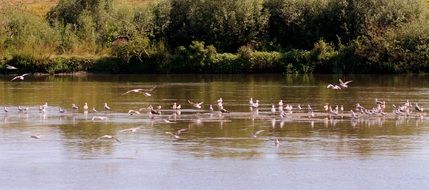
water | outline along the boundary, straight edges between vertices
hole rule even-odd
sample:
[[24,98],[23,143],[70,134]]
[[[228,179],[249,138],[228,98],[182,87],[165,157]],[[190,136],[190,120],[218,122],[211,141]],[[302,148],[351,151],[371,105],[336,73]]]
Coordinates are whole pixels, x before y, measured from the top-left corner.
[[[387,112],[391,112],[393,104],[403,104],[407,99],[425,106],[429,106],[429,75],[360,75],[346,76],[352,81],[350,89],[338,91],[326,89],[327,83],[336,83],[340,76],[328,75],[300,75],[296,76],[262,75],[91,75],[87,76],[31,76],[20,82],[9,82],[9,76],[0,77],[0,105],[7,106],[9,113],[0,112],[0,189],[366,189],[427,189],[429,185],[427,174],[429,170],[429,128],[427,116],[419,117],[377,117],[366,119],[351,120],[348,116],[329,119],[324,116],[313,118],[289,116],[285,119],[268,114],[271,104],[276,104],[280,99],[295,106],[299,103],[305,108],[310,103],[317,112],[321,112],[325,103],[344,105],[345,110],[353,109],[357,102],[369,108],[373,106],[375,97],[387,101]],[[225,101],[224,107],[233,113],[229,114],[197,112],[186,101],[204,101],[204,109],[209,104],[215,104],[220,96]],[[129,109],[137,110],[150,105],[162,105],[162,115],[151,118],[144,110],[142,115],[127,115]],[[74,103],[82,107],[86,101],[91,109],[94,105],[101,113],[73,113],[70,105]],[[133,88],[149,88],[157,86],[150,98],[141,94],[120,95]],[[258,116],[249,112],[248,101],[251,96],[262,103]],[[171,107],[174,101],[181,104],[184,109],[181,115],[173,117]],[[189,129],[178,140],[164,132],[174,132],[183,128]],[[39,113],[38,106],[47,102],[49,106],[47,114]],[[121,142],[110,139],[95,140],[102,135],[112,135],[118,138]],[[119,133],[121,129],[140,127],[135,133]],[[28,113],[18,113],[17,106],[29,106]],[[106,113],[101,111],[105,101],[113,110]],[[108,120],[91,120],[93,116],[107,116]],[[264,130],[256,139],[251,136],[257,130]],[[273,144],[276,137],[280,140],[281,145],[277,147]],[[67,109],[67,113],[61,114],[57,111],[61,107]],[[41,139],[32,139],[30,135],[40,135]],[[165,119],[174,122],[166,124]]]

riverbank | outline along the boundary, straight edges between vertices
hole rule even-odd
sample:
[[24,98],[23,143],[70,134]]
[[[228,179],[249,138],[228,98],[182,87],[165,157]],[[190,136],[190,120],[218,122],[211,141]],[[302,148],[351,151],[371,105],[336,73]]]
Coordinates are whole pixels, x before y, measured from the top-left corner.
[[425,73],[429,72],[429,10],[426,3],[419,0],[411,0],[407,2],[401,0],[385,1],[321,1],[307,0],[298,2],[291,0],[281,1],[275,0],[227,1],[214,2],[198,1],[186,2],[175,0],[148,1],[144,4],[128,3],[122,4],[118,1],[101,0],[94,3],[87,1],[65,0],[50,8],[43,16],[34,13],[30,7],[14,5],[4,5],[0,10],[0,64],[7,64],[19,67],[19,72],[60,73],[84,72],[119,73]]

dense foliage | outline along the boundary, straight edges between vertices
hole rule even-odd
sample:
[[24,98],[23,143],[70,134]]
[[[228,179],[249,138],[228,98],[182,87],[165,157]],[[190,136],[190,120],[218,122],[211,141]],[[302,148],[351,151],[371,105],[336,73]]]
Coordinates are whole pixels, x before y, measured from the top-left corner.
[[[155,1],[143,6],[123,5],[112,0],[60,0],[58,4],[47,13],[44,19],[30,13],[22,6],[13,6],[1,9],[0,20],[0,52],[1,62],[20,65],[28,71],[54,73],[58,72],[93,71],[139,73],[232,73],[255,72],[302,73],[318,72],[323,73],[390,73],[429,72],[429,22],[426,2],[418,0],[230,0],[167,0]],[[114,40],[119,37],[127,40],[120,43]]]

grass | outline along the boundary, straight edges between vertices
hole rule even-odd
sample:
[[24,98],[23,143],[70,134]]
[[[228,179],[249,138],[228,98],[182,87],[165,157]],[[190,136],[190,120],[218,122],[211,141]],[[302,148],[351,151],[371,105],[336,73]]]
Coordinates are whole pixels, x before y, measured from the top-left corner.
[[[60,1],[58,0],[0,0],[0,10],[3,8],[11,6],[16,6],[16,5],[24,7],[29,13],[36,15],[40,17],[45,17],[46,13]],[[154,0],[114,0],[116,1],[118,5],[124,4],[135,5],[144,5]]]

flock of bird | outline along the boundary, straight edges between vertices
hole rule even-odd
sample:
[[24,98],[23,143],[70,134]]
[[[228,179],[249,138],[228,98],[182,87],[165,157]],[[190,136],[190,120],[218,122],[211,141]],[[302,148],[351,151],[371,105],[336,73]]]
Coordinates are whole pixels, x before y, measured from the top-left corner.
[[[344,117],[348,117],[353,120],[360,118],[369,118],[378,116],[383,117],[387,116],[386,109],[386,101],[375,99],[374,106],[370,108],[366,108],[357,103],[355,108],[347,112],[342,105],[337,105],[333,106],[329,104],[325,104],[321,112],[315,112],[313,108],[310,104],[307,104],[306,109],[299,104],[294,105],[290,104],[285,104],[281,99],[277,105],[272,104],[267,115],[278,116],[282,119],[294,115],[294,111],[296,113],[301,117],[315,118],[316,117],[326,116],[330,118],[334,118],[339,116]],[[424,117],[424,108],[417,103],[412,103],[407,100],[404,104],[397,106],[393,104],[393,110],[391,116],[397,117],[400,116],[413,116]],[[219,98],[214,106],[210,104],[204,107],[204,101],[187,100],[187,103],[194,109],[204,112],[212,113],[216,112],[220,114],[226,113],[227,114],[231,112],[224,108],[224,102],[222,98]],[[146,108],[141,108],[137,110],[129,110],[128,115],[140,115],[145,110],[149,116],[161,115],[164,110],[161,110],[161,105],[156,106],[156,108],[150,105]],[[155,86],[149,89],[144,89],[140,88],[127,91],[121,94],[126,95],[133,93],[143,94],[144,96],[148,97],[152,96],[153,92],[158,86]],[[339,78],[339,84],[331,84],[327,85],[327,89],[339,90],[348,88],[351,81],[344,82]],[[260,105],[260,101],[249,98],[249,108],[251,112],[259,112]],[[172,114],[181,115],[182,105],[174,102],[169,110]],[[181,129],[175,132],[164,132],[176,139],[181,139],[180,135],[188,129]],[[121,142],[119,139],[111,135],[104,135],[95,139],[95,140],[106,139],[112,139]],[[47,113],[48,103],[39,106],[39,113]],[[14,77],[11,81],[20,80],[24,80],[28,73]],[[93,115],[92,120],[107,120],[108,116],[97,116]],[[24,113],[30,108],[18,106],[17,109],[18,113]],[[120,132],[136,132],[140,127],[121,130]],[[72,104],[71,109],[73,113],[79,112],[79,108],[76,104]],[[89,106],[85,102],[82,108],[84,113],[89,113]],[[104,103],[103,109],[107,114],[111,109],[107,103]],[[251,136],[255,138],[265,130],[259,130],[254,133]],[[66,113],[66,109],[59,108],[59,113]],[[39,139],[40,135],[31,135],[31,138]],[[94,106],[91,111],[93,113],[99,113]],[[16,68],[7,64],[7,69],[16,69]],[[10,112],[9,108],[4,107],[4,112]],[[275,144],[279,145],[280,143],[278,139],[275,139]],[[165,123],[170,123],[170,120],[164,119]]]

